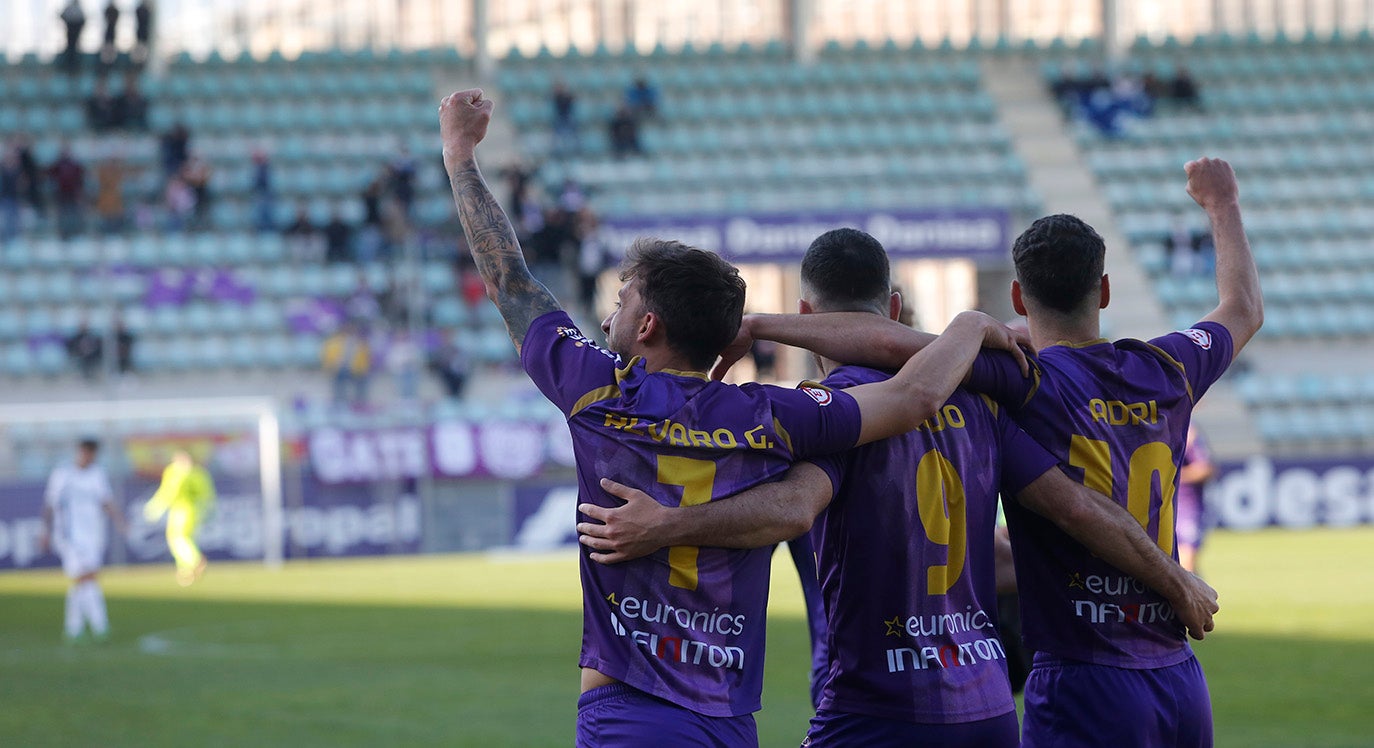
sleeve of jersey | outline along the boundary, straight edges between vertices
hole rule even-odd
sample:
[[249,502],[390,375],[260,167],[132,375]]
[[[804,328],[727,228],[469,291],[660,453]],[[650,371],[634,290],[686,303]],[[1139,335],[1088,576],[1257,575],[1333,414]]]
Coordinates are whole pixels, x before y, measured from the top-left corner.
[[1033,356],[1029,356],[1031,372],[1029,377],[1023,376],[1015,359],[1008,353],[996,351],[982,351],[975,360],[967,383],[968,388],[987,395],[1009,410],[1016,411],[1023,407],[1038,388],[1040,377],[1038,363]]
[[1001,434],[1002,458],[1001,489],[1006,496],[1014,496],[1031,483],[1058,465],[1058,460],[1026,433],[1016,426],[1015,422],[1003,413],[998,415],[998,423]]
[[800,388],[792,390],[770,386],[768,390],[777,433],[786,441],[793,459],[799,460],[828,455],[850,449],[856,444],[860,433],[861,419],[859,408],[853,397],[844,392],[813,383],[804,383]]
[[1153,339],[1149,343],[1173,359],[1172,363],[1181,369],[1191,389],[1192,398],[1194,402],[1201,398],[1210,386],[1219,379],[1229,366],[1233,355],[1233,343],[1230,333],[1223,325],[1213,322],[1200,322],[1189,329],[1172,333]]
[[566,312],[556,311],[541,316],[532,323],[522,344],[520,355],[522,367],[544,396],[560,408],[564,415],[569,417],[578,409],[578,405],[591,399],[605,399],[615,396],[617,359],[615,355],[597,345],[577,328]]
[[[850,463],[850,450],[831,454],[811,457],[807,461],[815,465],[827,474],[831,482],[833,500],[843,482]],[[835,390],[864,383],[856,378],[838,373],[824,379],[823,386]],[[808,382],[805,386],[811,386]]]

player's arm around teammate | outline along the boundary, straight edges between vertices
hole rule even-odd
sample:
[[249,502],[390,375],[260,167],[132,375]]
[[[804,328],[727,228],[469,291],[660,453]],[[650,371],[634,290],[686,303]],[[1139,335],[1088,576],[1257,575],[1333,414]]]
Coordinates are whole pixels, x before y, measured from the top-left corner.
[[[810,463],[798,463],[779,481],[758,486],[728,499],[690,507],[668,508],[637,489],[603,478],[601,488],[627,502],[614,510],[585,503],[578,509],[596,521],[578,524],[579,541],[591,549],[591,558],[602,563],[616,563],[637,558],[668,546],[687,545],[750,548],[780,543],[809,530],[813,520],[830,502],[834,490],[826,473]],[[1105,496],[1076,483],[1060,470],[1050,469],[1014,496],[1024,506],[1046,517],[1099,556],[1166,597],[1194,638],[1200,639],[1213,628],[1213,616],[1219,610],[1216,591],[1163,552],[1128,511]]]
[[[838,312],[826,314],[746,314],[735,342],[727,348],[712,374],[718,380],[747,353],[755,339],[764,339],[809,350],[827,358],[878,367],[897,367],[935,340],[932,334],[911,329],[893,320],[857,312]],[[1236,355],[1263,325],[1263,302],[1257,267],[1244,231],[1239,202],[1239,188],[1231,164],[1221,159],[1203,158],[1186,163],[1187,192],[1207,214],[1211,223],[1216,251],[1216,279],[1219,300],[1217,307],[1202,320],[1222,324],[1231,335]]]
[[444,162],[470,251],[491,299],[501,312],[517,351],[521,348],[531,323],[541,315],[561,308],[556,298],[530,273],[511,224],[484,181],[477,164],[475,150],[486,134],[494,106],[493,100],[483,98],[482,89],[470,89],[452,94],[443,100],[439,109]]

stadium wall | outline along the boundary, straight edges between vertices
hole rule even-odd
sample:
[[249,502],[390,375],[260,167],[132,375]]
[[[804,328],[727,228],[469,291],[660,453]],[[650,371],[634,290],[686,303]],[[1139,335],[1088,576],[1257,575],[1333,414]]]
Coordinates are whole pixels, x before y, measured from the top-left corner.
[[[564,461],[547,451],[519,477],[497,477],[488,472],[478,477],[442,478],[427,461],[409,462],[409,473],[393,466],[368,478],[321,477],[318,463],[303,462],[294,481],[287,466],[288,503],[284,511],[287,559],[489,550],[538,551],[577,544],[571,520],[577,503],[576,479]],[[1223,463],[1218,478],[1207,487],[1206,502],[1211,526],[1240,531],[1268,528],[1298,529],[1374,524],[1374,458],[1311,460],[1275,460],[1258,456],[1242,463]],[[203,529],[200,543],[211,560],[255,560],[263,558],[262,499],[254,481],[224,481],[217,509]],[[33,481],[0,482],[0,569],[58,566],[55,555],[38,553],[43,484]],[[111,542],[111,563],[161,563],[170,561],[160,526],[142,519],[141,501],[156,488],[153,480],[133,478],[125,483],[124,511],[131,529],[126,540]],[[373,449],[373,464],[388,436],[317,432],[311,443],[350,441],[355,455]]]

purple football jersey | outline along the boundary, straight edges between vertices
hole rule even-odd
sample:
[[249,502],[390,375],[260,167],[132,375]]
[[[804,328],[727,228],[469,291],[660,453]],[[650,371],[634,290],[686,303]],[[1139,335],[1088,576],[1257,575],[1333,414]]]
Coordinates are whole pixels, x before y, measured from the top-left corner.
[[[821,709],[919,723],[963,723],[994,717],[1014,710],[1003,646],[997,633],[993,543],[999,489],[1014,494],[1055,466],[1057,461],[1021,430],[990,399],[958,389],[933,418],[914,431],[813,462],[829,473],[837,493],[813,529],[829,628],[830,670],[821,701]],[[890,374],[863,367],[847,366],[836,369],[824,384],[838,388],[885,380]]]
[[[1065,464],[1069,475],[1125,506],[1165,551],[1176,556],[1174,506],[1179,464],[1194,403],[1224,372],[1232,358],[1232,339],[1222,325],[1202,322],[1193,328],[1144,342],[1134,339],[1048,346],[1033,358],[1032,377],[1024,378],[1010,356],[982,354],[974,366],[970,386],[1001,401],[1023,428]],[[1014,549],[1026,644],[1032,649],[1079,661],[1128,668],[1157,668],[1179,663],[1191,656],[1183,627],[1165,599],[1087,550],[1047,520],[1012,503],[1005,507]]]
[[[1197,548],[1201,543],[1204,526],[1204,492],[1205,482],[1185,482],[1181,480],[1176,497],[1176,538],[1179,545]],[[1205,439],[1195,427],[1189,430],[1193,437],[1187,445],[1180,467],[1185,467],[1194,463],[1210,461],[1210,451]]]
[[[586,338],[563,311],[543,315],[532,324],[521,350],[523,366],[540,390],[566,414],[573,438],[581,501],[610,507],[621,503],[598,486],[602,475],[644,490],[666,506],[695,505],[726,497],[781,476],[794,460],[852,448],[860,432],[860,415],[853,397],[815,385],[794,390],[753,384],[738,386],[709,381],[704,374],[669,371],[649,373],[640,359],[624,363]],[[772,548],[745,550],[675,546],[631,562],[606,566],[590,561],[584,548],[580,561],[584,603],[584,628],[580,664],[675,704],[709,716],[739,716],[759,710],[762,684],[766,609]]]

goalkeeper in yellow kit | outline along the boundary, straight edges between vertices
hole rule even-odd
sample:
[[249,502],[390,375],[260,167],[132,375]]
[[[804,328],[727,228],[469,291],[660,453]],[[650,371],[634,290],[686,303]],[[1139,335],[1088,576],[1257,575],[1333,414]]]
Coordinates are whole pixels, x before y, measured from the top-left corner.
[[168,546],[176,562],[176,579],[181,586],[189,586],[203,574],[207,564],[204,556],[196,544],[195,535],[203,519],[209,512],[215,502],[215,489],[208,471],[196,463],[188,452],[179,449],[174,455],[173,460],[164,471],[159,488],[144,506],[144,517],[150,521],[156,521],[167,514],[166,535]]

